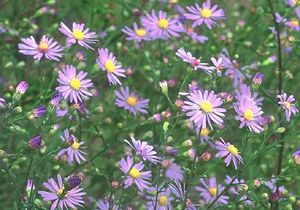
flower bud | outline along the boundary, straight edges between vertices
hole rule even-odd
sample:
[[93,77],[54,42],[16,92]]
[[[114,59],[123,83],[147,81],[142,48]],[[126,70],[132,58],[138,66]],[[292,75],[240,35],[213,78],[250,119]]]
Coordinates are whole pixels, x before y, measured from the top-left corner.
[[28,119],[30,120],[34,120],[34,119],[43,117],[46,112],[46,107],[43,105],[41,105],[39,106],[31,111],[32,112],[28,115]]
[[39,148],[42,144],[42,138],[41,136],[37,136],[29,140],[28,144],[29,148],[34,149],[35,149]]
[[258,72],[258,73],[255,74],[252,80],[254,86],[257,87],[261,85],[263,81],[264,77],[264,74]]
[[262,183],[259,179],[255,179],[253,182],[253,185],[256,187],[260,187]]
[[185,140],[182,144],[184,146],[186,146],[191,147],[193,144],[191,139],[187,139],[189,140]]
[[117,180],[113,180],[111,184],[113,189],[118,189],[120,185],[119,181]]
[[72,189],[80,185],[83,179],[81,179],[83,178],[77,175],[71,175],[70,177],[69,175],[67,182],[69,189]]
[[14,108],[14,111],[17,113],[21,113],[22,111],[22,107],[20,106],[18,106]]
[[167,81],[163,80],[165,81],[160,81],[159,84],[161,88],[162,93],[166,95],[168,95],[168,85]]
[[58,92],[54,94],[50,100],[50,104],[55,107],[58,106],[59,103],[63,98],[61,93]]
[[283,127],[279,127],[276,131],[276,133],[280,133],[280,134],[285,132],[285,128]]
[[22,95],[27,91],[28,87],[28,83],[26,81],[22,81],[17,85],[16,89],[16,93],[21,96]]
[[212,154],[208,151],[206,151],[202,153],[201,158],[203,161],[210,161],[212,158]]

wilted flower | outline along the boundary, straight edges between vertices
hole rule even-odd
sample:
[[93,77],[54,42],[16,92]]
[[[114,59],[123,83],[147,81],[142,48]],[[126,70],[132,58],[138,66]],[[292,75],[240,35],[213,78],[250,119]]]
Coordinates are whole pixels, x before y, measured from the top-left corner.
[[46,112],[46,107],[43,105],[41,105],[39,106],[31,111],[32,112],[28,115],[28,119],[32,120],[34,119],[43,117]]

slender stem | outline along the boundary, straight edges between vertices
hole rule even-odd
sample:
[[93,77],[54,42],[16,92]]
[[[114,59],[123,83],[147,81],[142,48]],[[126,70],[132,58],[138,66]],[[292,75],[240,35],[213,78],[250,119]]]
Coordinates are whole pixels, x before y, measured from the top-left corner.
[[[278,22],[276,21],[276,17],[272,0],[269,0],[269,3],[275,27],[277,43],[277,47],[278,67],[278,72],[279,70],[278,77],[278,94],[281,94],[282,92],[282,74],[283,70],[282,61],[282,56],[281,41],[280,30]],[[282,165],[284,149],[285,142],[283,141],[281,141],[279,151],[279,155],[277,163],[277,167],[276,174],[278,177],[280,174],[282,169]],[[278,115],[279,127],[282,127],[282,115],[280,112]],[[277,200],[274,207],[274,209],[278,209],[279,208]],[[284,138],[283,137],[283,134],[280,134],[280,139]],[[278,186],[277,184],[277,188],[278,190]]]

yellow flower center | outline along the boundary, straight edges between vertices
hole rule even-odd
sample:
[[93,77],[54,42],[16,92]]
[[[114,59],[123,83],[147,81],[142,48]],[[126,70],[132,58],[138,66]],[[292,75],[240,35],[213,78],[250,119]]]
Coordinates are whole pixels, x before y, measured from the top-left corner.
[[73,78],[72,80],[71,78],[70,85],[71,87],[76,90],[79,90],[81,86],[81,84],[80,80],[76,79],[78,78]]
[[291,26],[296,27],[300,24],[299,23],[297,20],[291,20],[290,22]]
[[46,42],[42,41],[41,40],[38,46],[39,50],[42,52],[46,52],[47,51],[49,46]]
[[142,28],[140,29],[135,30],[136,35],[140,37],[144,37],[146,34],[146,30]]
[[75,150],[79,149],[80,145],[75,139],[71,146],[71,148]]
[[129,173],[129,174],[132,178],[136,179],[141,177],[141,172],[135,168],[132,168]]
[[217,193],[217,188],[213,187],[209,188],[208,190],[211,195],[211,196],[216,197]]
[[234,155],[238,155],[238,150],[235,146],[231,144],[231,146],[230,144],[227,148],[228,152],[229,152]]
[[158,27],[162,29],[167,29],[169,24],[168,20],[166,19],[159,19],[158,23]]
[[211,113],[212,111],[212,106],[211,102],[207,101],[204,101],[200,103],[200,107],[203,111],[207,113]]
[[168,200],[167,196],[160,196],[158,199],[159,204],[162,206],[167,206],[168,202]]
[[210,132],[209,129],[206,128],[202,128],[200,131],[200,136],[208,136],[209,132]]
[[62,188],[61,188],[58,190],[57,190],[56,194],[59,196],[61,196],[65,188],[63,184]]
[[73,30],[72,34],[75,39],[79,40],[83,40],[84,38],[84,33],[82,31],[78,30]]
[[251,121],[254,119],[254,114],[252,110],[248,109],[245,110],[243,115],[246,120]]
[[136,106],[137,102],[137,98],[133,96],[129,96],[126,100],[127,104],[131,106]]
[[200,14],[202,17],[207,19],[211,17],[212,13],[213,12],[209,9],[204,8],[204,9],[201,10]]
[[107,60],[105,63],[105,65],[104,65],[107,71],[111,73],[113,73],[115,70],[115,66],[111,60]]
[[285,101],[284,104],[287,109],[289,109],[291,105],[288,101]]

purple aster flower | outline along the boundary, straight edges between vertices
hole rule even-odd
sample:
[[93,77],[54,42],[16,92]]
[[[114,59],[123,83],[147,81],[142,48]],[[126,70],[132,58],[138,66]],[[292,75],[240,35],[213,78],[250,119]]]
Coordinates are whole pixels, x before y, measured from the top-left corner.
[[68,103],[67,105],[66,101],[63,100],[57,107],[56,105],[56,116],[59,117],[64,117],[67,113],[68,115],[69,110],[68,107]]
[[62,156],[65,154],[67,154],[68,159],[68,163],[70,164],[74,162],[76,159],[76,161],[79,165],[81,162],[86,160],[84,156],[88,154],[80,150],[85,148],[86,147],[82,146],[84,143],[83,141],[79,142],[77,140],[75,136],[69,133],[69,129],[65,129],[64,132],[64,136],[60,136],[63,142],[64,141],[69,144],[69,147],[65,149],[60,150],[57,156]]
[[196,126],[200,129],[205,128],[207,128],[207,122],[211,129],[212,131],[213,129],[211,122],[212,121],[218,125],[222,125],[224,120],[220,118],[225,116],[224,113],[226,110],[220,107],[223,103],[220,97],[219,97],[212,91],[205,90],[204,93],[199,90],[196,91],[190,92],[188,96],[186,97],[190,100],[184,101],[184,105],[185,104],[182,108],[182,112],[186,112],[186,116],[190,118],[190,120],[194,122]]
[[277,182],[275,177],[273,175],[272,178],[268,181],[265,182],[265,185],[271,190],[271,194],[269,195],[269,199],[273,201],[275,201],[279,200],[282,196],[282,194],[285,189],[285,187],[283,186],[277,186],[276,182]]
[[235,97],[238,102],[244,101],[245,100],[255,104],[256,105],[262,105],[263,98],[259,98],[258,93],[254,92],[255,93],[251,93],[251,88],[245,84],[241,84],[236,90],[236,95]]
[[93,86],[93,84],[90,79],[84,79],[87,75],[87,73],[83,71],[80,71],[77,75],[76,68],[71,65],[66,65],[66,66],[63,70],[58,72],[58,78],[57,80],[60,86],[56,87],[56,90],[61,93],[64,99],[68,98],[71,103],[74,101],[75,103],[82,102],[82,98],[81,97],[87,98],[92,95],[88,89],[89,88]]
[[297,2],[297,0],[287,0],[285,1],[288,6],[292,7],[296,6]]
[[[206,204],[208,204],[212,202],[225,188],[225,187],[216,183],[216,178],[213,177],[208,180],[201,178],[200,181],[201,186],[197,186],[194,188],[198,191],[200,191],[200,195],[204,200]],[[228,201],[229,197],[225,195],[221,195],[217,201],[216,200],[216,204],[220,205],[224,205],[228,204]]]
[[40,40],[39,44],[37,44],[33,36],[30,36],[30,38],[23,38],[21,39],[22,43],[18,44],[19,50],[19,52],[25,55],[33,56],[34,59],[39,60],[44,56],[46,58],[50,60],[60,61],[59,60],[59,58],[61,58],[63,54],[62,55],[63,48],[52,38],[48,38],[47,36],[43,35],[41,40]]
[[285,93],[282,94],[277,96],[277,97],[279,100],[279,102],[278,103],[285,112],[287,122],[288,121],[290,121],[292,114],[295,115],[300,111],[298,110],[293,102],[295,101],[295,99],[293,95],[287,96],[287,94]]
[[37,136],[29,140],[28,144],[29,148],[33,149],[37,149],[37,148],[41,147],[42,143],[42,141],[43,141],[41,136]]
[[241,128],[245,126],[246,125],[249,129],[251,131],[258,133],[262,132],[264,130],[261,125],[261,117],[263,113],[263,112],[260,107],[256,106],[254,102],[246,99],[242,99],[244,100],[239,100],[239,102],[234,105],[234,109],[237,114],[236,119],[240,121],[241,123],[239,127]]
[[299,165],[300,163],[300,148],[298,149],[294,152],[292,156],[293,156],[294,162]]
[[144,167],[144,164],[141,162],[134,164],[133,159],[132,157],[128,156],[125,158],[127,159],[123,158],[119,161],[121,171],[125,174],[126,174],[126,179],[124,183],[125,184],[125,188],[127,188],[133,184],[134,183],[140,191],[143,191],[144,189],[149,187],[150,183],[151,182],[147,181],[151,179],[151,171],[142,171]]
[[6,106],[6,102],[5,99],[1,98],[0,99],[0,107],[2,108]]
[[62,178],[60,174],[59,175],[58,173],[57,178],[58,183],[52,178],[49,179],[48,182],[44,182],[43,185],[50,191],[38,191],[39,194],[43,197],[44,201],[51,201],[52,203],[50,210],[54,210],[57,208],[63,209],[74,208],[77,206],[83,207],[82,204],[84,204],[83,195],[87,194],[82,190],[84,189],[77,187],[69,190],[65,189]]
[[44,116],[46,112],[46,107],[43,105],[41,105],[31,111],[29,115],[28,114],[28,119],[33,120],[37,118],[40,118]]
[[[239,188],[248,188],[244,179],[240,179],[240,180],[236,178],[232,183],[233,178],[227,175],[226,176],[225,183],[234,185],[234,187],[230,187],[229,190],[234,196],[236,196],[240,194],[239,192]],[[246,195],[243,195],[239,200],[247,205],[253,205],[253,202],[251,200],[250,201]],[[240,190],[243,191],[243,190],[244,189]]]
[[85,24],[82,23],[82,24],[73,23],[72,27],[72,31],[63,23],[61,21],[59,31],[65,35],[67,36],[67,44],[70,46],[76,43],[76,41],[79,45],[88,49],[95,50],[88,44],[93,44],[97,42],[97,36],[95,32],[89,32],[89,28],[84,29],[85,25]]
[[117,85],[117,84],[121,85],[121,83],[117,76],[126,78],[125,71],[120,64],[117,64],[117,61],[115,57],[112,53],[109,52],[107,48],[102,48],[98,50],[99,55],[96,61],[100,69],[107,72],[107,77],[109,81],[110,84]]
[[50,103],[52,106],[57,107],[58,106],[60,102],[63,98],[61,93],[57,92],[51,97],[49,104]]
[[149,201],[147,203],[147,210],[165,210],[172,209],[172,207],[171,202],[175,199],[171,196],[171,192],[170,188],[164,188],[155,186],[150,188],[149,188],[148,192],[152,195],[147,197]]
[[138,114],[139,113],[147,114],[148,113],[146,109],[148,108],[149,99],[147,99],[139,98],[137,94],[134,92],[130,92],[129,88],[127,87],[123,88],[122,86],[120,89],[115,91],[116,98],[115,100],[115,104],[119,107],[123,108],[126,110],[127,110],[134,115]]
[[288,20],[285,22],[285,26],[287,26],[287,27],[299,32],[300,30],[299,21],[296,19],[290,19],[292,20]]
[[300,6],[296,8],[294,9],[296,10],[294,10],[297,17],[300,19]]
[[159,11],[157,15],[153,9],[150,14],[146,14],[148,15],[141,17],[141,22],[144,28],[148,31],[149,31],[149,37],[153,38],[154,39],[167,39],[171,37],[180,37],[179,32],[183,32],[183,27],[180,22],[176,19],[170,19],[167,15],[167,13],[163,11]]
[[148,32],[145,28],[141,27],[137,27],[139,26],[135,23],[133,23],[133,29],[130,28],[126,26],[126,27],[122,29],[122,33],[123,32],[127,35],[126,40],[134,40],[138,42],[151,40],[152,39],[148,36]]
[[215,144],[215,148],[220,151],[216,154],[216,157],[221,157],[226,159],[224,161],[227,167],[232,161],[236,170],[237,168],[237,166],[240,162],[243,163],[243,159],[242,158],[239,154],[238,150],[233,144],[227,143],[221,138],[219,139],[222,141],[216,141]]
[[202,70],[209,75],[210,75],[214,67],[212,67],[208,66],[208,63],[201,63],[201,58],[197,59],[194,57],[193,56],[190,52],[186,52],[183,48],[179,48],[175,54],[179,57],[185,62],[189,63],[194,69],[195,70],[201,69]]
[[169,186],[169,187],[171,191],[176,197],[176,201],[180,203],[185,199],[186,200],[185,209],[186,210],[196,210],[196,208],[192,203],[190,199],[191,198],[185,198],[186,190],[185,191],[185,186],[184,182],[182,185],[179,181],[175,180],[174,179],[174,183],[171,183]]
[[28,83],[26,81],[23,81],[19,82],[19,83],[16,88],[16,92],[18,95],[22,95],[27,91],[28,87]]
[[109,200],[101,199],[99,199],[97,203],[97,206],[99,210],[118,210],[119,208],[118,206],[114,204],[112,208],[113,209],[110,209],[110,205]]
[[184,15],[187,19],[192,20],[194,21],[192,25],[194,27],[201,25],[204,23],[205,24],[207,28],[211,29],[213,27],[212,26],[216,25],[216,21],[226,18],[223,10],[218,8],[218,6],[216,5],[212,6],[211,4],[211,0],[208,0],[202,4],[202,7],[201,7],[197,4],[193,5],[195,6],[190,6],[186,7],[187,9],[190,13],[185,13]]
[[135,138],[133,137],[131,137],[131,142],[127,141],[129,140],[124,140],[131,148],[135,150],[136,154],[140,157],[145,161],[149,161],[153,163],[153,164],[157,164],[160,160],[160,159],[162,159],[157,156],[157,152],[153,150],[153,146],[149,145],[146,141],[135,140]]
[[170,179],[172,180],[176,180],[181,181],[183,180],[184,171],[182,169],[178,164],[174,163],[174,159],[169,159],[171,160],[164,160],[162,161],[162,165],[165,169],[165,176]]

